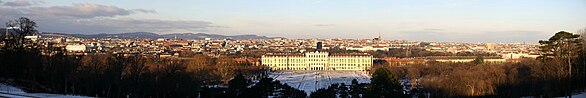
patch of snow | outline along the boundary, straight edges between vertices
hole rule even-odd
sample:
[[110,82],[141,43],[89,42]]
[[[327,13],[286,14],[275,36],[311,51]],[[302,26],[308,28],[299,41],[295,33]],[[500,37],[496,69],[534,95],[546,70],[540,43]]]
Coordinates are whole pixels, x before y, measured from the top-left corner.
[[582,92],[581,94],[573,95],[572,96],[572,97],[577,98],[586,98],[586,92]]
[[290,86],[298,89],[303,90],[308,94],[317,90],[321,88],[326,88],[332,84],[339,84],[343,83],[350,86],[352,80],[355,79],[360,83],[369,83],[371,77],[364,71],[276,71],[278,72],[273,72],[268,76],[276,80],[278,80],[282,83],[286,83]]
[[12,86],[4,84],[0,84],[0,97],[15,98],[92,98],[90,97],[83,96],[69,95],[52,94],[44,93],[28,93],[19,88]]
[[[582,92],[579,94],[573,95],[570,97],[575,98],[586,98],[586,92]],[[564,97],[555,97],[558,98],[566,98]]]

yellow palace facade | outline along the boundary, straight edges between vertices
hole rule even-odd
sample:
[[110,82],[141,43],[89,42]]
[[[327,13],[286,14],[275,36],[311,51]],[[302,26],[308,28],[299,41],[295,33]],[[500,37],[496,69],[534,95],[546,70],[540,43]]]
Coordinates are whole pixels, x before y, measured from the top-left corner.
[[358,53],[336,54],[337,53],[331,54],[327,52],[323,52],[315,51],[317,52],[295,53],[270,53],[263,55],[261,59],[262,65],[270,67],[273,70],[368,70],[372,67],[373,61],[373,56],[369,54],[365,53]]

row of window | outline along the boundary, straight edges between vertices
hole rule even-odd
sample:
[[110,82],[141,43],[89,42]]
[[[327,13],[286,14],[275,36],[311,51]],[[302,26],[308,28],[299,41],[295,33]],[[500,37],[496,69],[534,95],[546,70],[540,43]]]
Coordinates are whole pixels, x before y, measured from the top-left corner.
[[372,60],[370,59],[330,59],[331,62],[342,62],[357,63],[355,62],[361,63],[365,62],[368,63]]
[[359,69],[361,67],[334,67],[332,68],[342,70],[347,69]]
[[[329,59],[330,62],[340,62],[357,63],[369,63],[372,61],[369,59]],[[263,60],[263,62],[268,63],[285,63],[289,62],[287,60],[289,59],[265,59],[267,60]],[[303,59],[290,59],[289,58],[290,62],[295,63],[302,63],[306,61]],[[325,61],[328,59],[308,59],[308,61]]]
[[328,55],[308,55],[309,58],[323,58],[328,57]]
[[326,61],[326,59],[310,59],[307,61]]
[[371,64],[329,64],[329,66],[366,66]]
[[[321,65],[336,66],[355,66],[353,67],[357,66],[361,67],[362,66],[368,66],[371,64],[331,64],[315,63],[309,63],[309,65]],[[305,64],[288,64],[290,65],[284,64],[267,64],[267,66],[308,66]]]
[[[299,67],[278,67],[274,68],[271,69],[275,70],[325,70],[328,68],[320,67],[305,68]],[[362,67],[329,67],[333,69],[331,70],[346,70],[351,69],[353,70],[362,69]]]

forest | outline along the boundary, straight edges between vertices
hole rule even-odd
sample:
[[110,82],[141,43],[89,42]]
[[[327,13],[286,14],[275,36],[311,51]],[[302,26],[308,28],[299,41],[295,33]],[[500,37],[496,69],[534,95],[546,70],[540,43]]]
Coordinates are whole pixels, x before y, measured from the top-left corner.
[[229,57],[212,58],[204,55],[198,55],[189,60],[181,60],[169,58],[155,58],[139,56],[131,56],[127,57],[108,54],[101,54],[81,56],[77,56],[65,55],[61,52],[51,55],[41,55],[37,49],[26,49],[24,50],[4,50],[0,52],[0,74],[2,82],[21,87],[31,92],[43,92],[65,94],[72,94],[87,95],[99,97],[107,97],[132,95],[134,97],[168,97],[191,96],[198,96],[198,91],[201,91],[203,86],[224,84],[238,73],[245,75],[250,78],[257,78],[267,74],[266,68],[257,66],[242,66],[237,64]]

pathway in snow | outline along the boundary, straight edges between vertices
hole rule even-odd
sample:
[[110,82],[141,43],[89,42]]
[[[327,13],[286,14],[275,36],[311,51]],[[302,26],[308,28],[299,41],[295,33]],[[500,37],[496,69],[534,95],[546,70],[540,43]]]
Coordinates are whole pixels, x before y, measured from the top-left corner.
[[303,90],[308,94],[320,88],[326,88],[332,84],[339,83],[343,83],[350,86],[352,80],[355,79],[360,83],[370,83],[370,76],[366,72],[362,71],[279,71],[277,72],[272,72],[269,76],[273,78],[280,81],[282,83],[286,83],[290,86],[298,89]]

